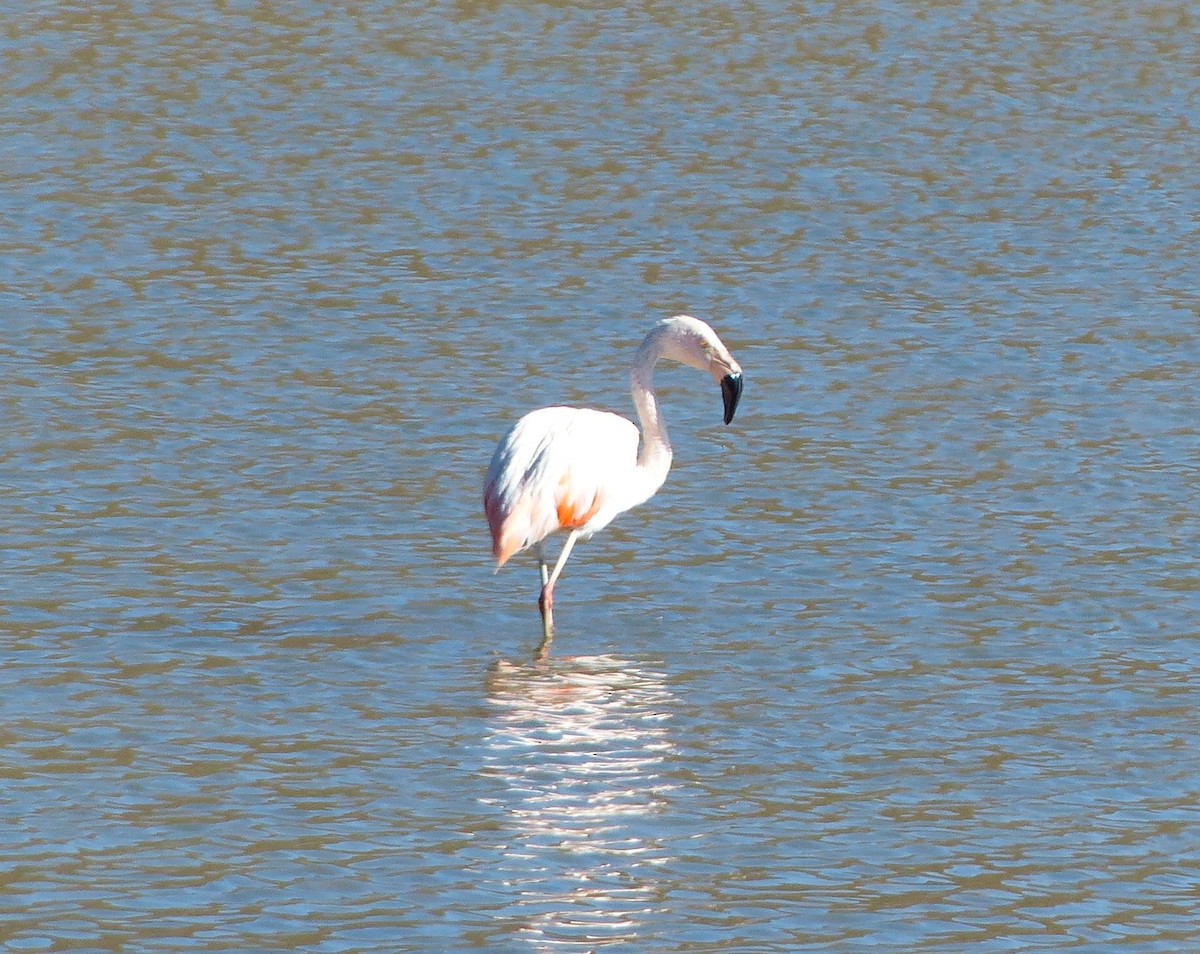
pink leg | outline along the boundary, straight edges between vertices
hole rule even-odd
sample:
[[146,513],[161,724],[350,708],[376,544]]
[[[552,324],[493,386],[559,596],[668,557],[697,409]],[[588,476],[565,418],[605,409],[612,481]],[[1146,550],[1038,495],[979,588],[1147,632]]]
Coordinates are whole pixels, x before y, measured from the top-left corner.
[[552,587],[549,581],[548,568],[542,548],[539,543],[537,550],[542,586],[539,597],[539,608],[543,623],[543,640],[536,655],[538,659],[544,658],[548,651],[548,647],[552,637],[553,622],[552,611],[553,602]]
[[554,586],[578,537],[578,531],[573,530],[569,535],[552,572],[547,576],[547,568],[540,548],[538,552],[543,584],[539,598],[539,608],[542,616],[544,637],[538,652],[538,658],[544,658],[553,635],[553,592]]
[[[548,656],[550,646],[553,636],[553,622],[552,609],[553,603],[552,586],[545,584],[542,589],[539,598],[539,609],[541,613],[543,625],[543,638],[535,654],[535,660],[542,661]],[[543,563],[543,576],[545,576],[545,567]]]

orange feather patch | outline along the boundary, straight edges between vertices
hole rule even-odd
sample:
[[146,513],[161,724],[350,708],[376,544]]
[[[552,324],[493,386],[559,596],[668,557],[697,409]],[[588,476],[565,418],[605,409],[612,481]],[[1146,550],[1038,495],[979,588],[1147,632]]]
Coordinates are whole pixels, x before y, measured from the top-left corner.
[[574,495],[570,492],[569,481],[570,475],[566,474],[559,482],[559,492],[556,496],[556,510],[560,527],[566,529],[575,529],[585,524],[598,512],[602,505],[602,496],[597,490],[588,501],[585,496]]

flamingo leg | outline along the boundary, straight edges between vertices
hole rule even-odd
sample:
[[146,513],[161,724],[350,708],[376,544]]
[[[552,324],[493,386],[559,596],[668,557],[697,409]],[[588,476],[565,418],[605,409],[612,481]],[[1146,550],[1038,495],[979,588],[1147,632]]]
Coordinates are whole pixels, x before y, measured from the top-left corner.
[[[552,615],[540,595],[539,602],[543,624],[543,639],[535,655],[536,660],[542,660],[548,655],[549,645],[552,640]],[[549,573],[544,551],[540,541],[536,546],[536,553],[538,560],[543,594],[548,583]]]
[[577,530],[572,530],[569,534],[552,572],[547,577],[547,568],[540,547],[538,552],[543,585],[539,599],[539,607],[542,616],[544,636],[537,658],[544,658],[553,634],[553,588],[562,571],[579,534]]

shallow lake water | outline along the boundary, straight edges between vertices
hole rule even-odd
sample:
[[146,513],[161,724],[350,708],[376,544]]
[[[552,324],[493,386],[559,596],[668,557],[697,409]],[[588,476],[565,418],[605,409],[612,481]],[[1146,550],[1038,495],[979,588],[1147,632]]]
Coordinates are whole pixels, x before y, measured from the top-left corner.
[[[0,29],[0,410],[0,647],[0,947],[14,951],[1128,951],[1173,954],[1200,946],[1200,455],[1196,17],[1186,6],[1073,3],[653,5],[601,10],[549,3],[187,5],[35,3]],[[711,322],[746,370],[746,392],[731,427],[707,377],[664,365],[656,379],[676,450],[675,467],[658,496],[576,550],[557,591],[554,647],[538,661],[537,567],[527,554],[494,574],[479,488],[496,439],[525,410],[562,402],[632,413],[627,365],[652,321],[685,311]]]

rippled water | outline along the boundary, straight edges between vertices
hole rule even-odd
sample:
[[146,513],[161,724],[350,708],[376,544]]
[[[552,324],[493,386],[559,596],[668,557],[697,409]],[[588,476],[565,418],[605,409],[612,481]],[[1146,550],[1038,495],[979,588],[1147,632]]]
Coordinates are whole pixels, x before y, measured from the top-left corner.
[[[1,407],[0,620],[0,943],[6,950],[627,951],[1187,951],[1200,943],[1199,401],[1196,15],[1185,5],[1021,4],[578,8],[549,4],[189,6],[33,4],[0,30]],[[577,550],[557,593],[558,636],[549,660],[537,661],[536,567],[523,557],[493,576],[478,491],[495,439],[525,409],[567,401],[631,412],[625,367],[651,321],[684,310],[711,321],[747,371],[747,394],[731,428],[707,379],[669,368],[658,377],[678,457],[658,497]]]

